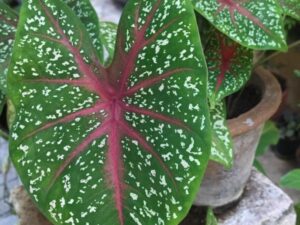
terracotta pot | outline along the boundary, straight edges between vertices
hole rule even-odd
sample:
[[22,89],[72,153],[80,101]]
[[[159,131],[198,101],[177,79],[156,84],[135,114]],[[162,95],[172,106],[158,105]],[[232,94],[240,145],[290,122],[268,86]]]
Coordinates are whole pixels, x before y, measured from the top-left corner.
[[228,120],[228,125],[233,138],[234,152],[234,164],[231,170],[227,170],[221,165],[212,161],[209,162],[201,187],[194,204],[200,206],[210,206],[215,208],[229,204],[239,199],[250,176],[251,170],[253,163],[256,149],[264,123],[275,113],[279,106],[281,101],[281,91],[280,86],[277,81],[270,72],[262,68],[258,68],[255,72],[251,79],[254,85],[261,90],[262,96],[260,101],[255,107],[235,118]]

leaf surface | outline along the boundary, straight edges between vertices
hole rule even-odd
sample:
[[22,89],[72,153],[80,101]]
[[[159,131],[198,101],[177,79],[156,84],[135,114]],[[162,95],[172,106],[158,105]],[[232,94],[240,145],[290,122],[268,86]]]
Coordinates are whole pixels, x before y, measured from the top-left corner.
[[110,65],[112,61],[114,54],[116,41],[117,29],[117,25],[111,22],[100,22],[100,38],[102,45],[103,43],[104,51],[104,65]]
[[256,151],[256,157],[259,156],[263,155],[268,149],[269,146],[270,148],[270,145],[276,145],[278,142],[280,138],[280,132],[275,123],[271,121],[267,121],[264,126]]
[[300,1],[298,0],[280,0],[280,3],[283,9],[284,13],[285,14],[292,17],[293,18],[299,21],[300,21]]
[[231,168],[233,164],[233,148],[232,139],[229,130],[227,126],[226,115],[226,110],[225,105],[223,101],[214,106],[216,107],[215,108],[210,110],[212,127],[212,147],[210,159],[219,163],[223,165],[227,168]]
[[206,221],[206,225],[218,225],[218,222],[216,216],[215,216],[213,211],[210,207],[207,212]]
[[10,7],[1,1],[0,2],[0,89],[3,94],[7,93],[6,92],[6,81],[8,69],[8,67],[10,60],[15,33],[17,25],[18,17],[17,13],[13,11]]
[[210,40],[207,45],[205,50],[205,54],[209,73],[209,78],[208,87],[210,103],[213,105],[217,102],[223,99],[227,96],[234,93],[244,86],[249,79],[251,74],[252,66],[253,52],[250,50],[238,44],[216,30],[214,30],[210,36]]
[[291,189],[300,190],[300,169],[296,169],[291,171],[285,175],[280,179],[280,185],[283,187]]
[[24,2],[9,76],[9,93],[17,112],[15,122],[12,128],[10,146],[11,156],[25,186],[44,214],[56,225],[79,224],[105,225],[150,224],[178,224],[187,213],[198,190],[210,153],[210,131],[207,102],[207,73],[192,5],[187,1],[160,0],[154,1],[146,1],[130,0],[126,7],[118,29],[116,53],[110,66],[106,68],[102,65],[90,38],[82,24],[65,4],[57,0],[33,0]]
[[232,39],[244,46],[255,49],[262,50],[268,49],[285,50],[287,49],[284,32],[282,10],[277,1],[271,0],[252,1],[250,0],[191,0],[194,4],[195,9],[206,18],[219,30],[224,33]]

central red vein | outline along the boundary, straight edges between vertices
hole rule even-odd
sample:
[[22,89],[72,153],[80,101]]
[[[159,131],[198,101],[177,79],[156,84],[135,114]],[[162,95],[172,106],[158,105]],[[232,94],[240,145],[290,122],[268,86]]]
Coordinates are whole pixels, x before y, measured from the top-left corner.
[[220,88],[225,78],[226,73],[230,70],[232,61],[235,57],[237,52],[237,46],[232,44],[233,45],[228,45],[226,42],[224,37],[220,35],[218,35],[218,40],[219,40],[221,57],[220,68],[220,72],[218,76],[217,75],[216,90],[215,89],[216,93]]
[[118,101],[114,100],[111,105],[111,109],[110,128],[108,140],[109,151],[107,153],[107,157],[106,168],[107,174],[109,174],[108,178],[109,184],[111,184],[114,191],[114,195],[116,210],[117,208],[120,224],[120,225],[124,225],[123,204],[123,192],[124,186],[122,182],[123,178],[123,165],[121,145],[121,138],[118,123],[118,121],[122,120],[122,115],[120,107]]

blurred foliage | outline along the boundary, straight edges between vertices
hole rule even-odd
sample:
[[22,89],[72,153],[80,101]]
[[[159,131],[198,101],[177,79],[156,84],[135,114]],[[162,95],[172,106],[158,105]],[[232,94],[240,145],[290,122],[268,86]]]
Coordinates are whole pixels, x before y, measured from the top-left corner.
[[281,177],[280,181],[280,185],[285,188],[291,189],[300,190],[300,169],[296,169],[291,171],[282,177]]

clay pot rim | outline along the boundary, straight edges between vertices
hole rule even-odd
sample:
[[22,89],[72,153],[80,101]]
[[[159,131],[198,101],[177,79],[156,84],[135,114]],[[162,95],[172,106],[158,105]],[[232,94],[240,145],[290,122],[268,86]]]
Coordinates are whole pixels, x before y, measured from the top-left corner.
[[258,127],[272,117],[272,116],[277,110],[281,102],[282,95],[280,86],[278,82],[274,76],[267,70],[262,67],[258,67],[254,72],[254,76],[257,76],[261,82],[262,93],[262,97],[259,103],[255,107],[248,111],[235,118],[228,120],[228,126],[232,136],[237,136],[249,131]]

